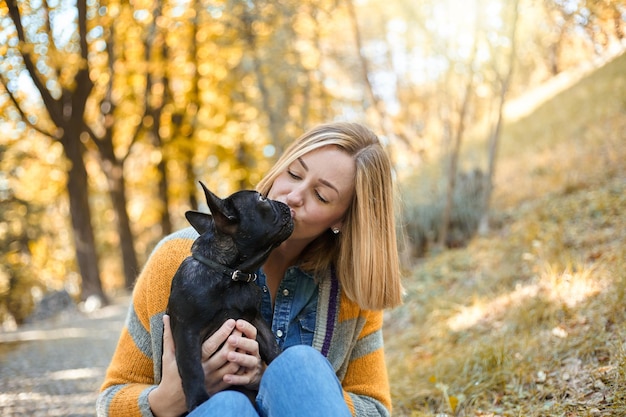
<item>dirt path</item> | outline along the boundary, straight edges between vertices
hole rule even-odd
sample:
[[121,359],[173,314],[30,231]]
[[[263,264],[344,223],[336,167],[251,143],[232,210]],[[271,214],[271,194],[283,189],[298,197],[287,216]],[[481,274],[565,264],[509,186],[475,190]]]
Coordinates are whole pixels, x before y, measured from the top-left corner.
[[105,307],[94,313],[86,314],[75,311],[66,311],[54,318],[25,326],[16,331],[8,332],[0,332],[0,415],[4,417],[25,416],[94,416],[97,393],[117,342],[126,314],[128,298],[116,300],[115,304]]

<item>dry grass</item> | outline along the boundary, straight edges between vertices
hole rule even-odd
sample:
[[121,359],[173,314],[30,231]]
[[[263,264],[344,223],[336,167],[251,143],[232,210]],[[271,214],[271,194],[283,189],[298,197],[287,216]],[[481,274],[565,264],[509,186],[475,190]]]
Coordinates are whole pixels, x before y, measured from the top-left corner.
[[[626,98],[616,93],[615,86],[623,86],[626,61],[623,57],[542,106],[528,118],[508,126],[500,160],[495,205],[499,227],[488,236],[474,239],[467,248],[445,252],[422,261],[405,281],[407,295],[403,306],[387,314],[385,330],[386,348],[396,416],[626,416],[626,329]],[[605,88],[615,92],[607,98]]]

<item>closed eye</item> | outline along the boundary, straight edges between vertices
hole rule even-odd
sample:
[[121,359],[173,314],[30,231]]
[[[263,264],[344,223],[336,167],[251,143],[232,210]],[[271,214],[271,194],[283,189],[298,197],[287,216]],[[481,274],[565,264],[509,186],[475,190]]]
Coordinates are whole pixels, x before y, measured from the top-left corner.
[[287,170],[288,175],[292,178],[298,180],[299,180],[302,178],[290,170]]
[[328,200],[327,200],[323,197],[321,195],[318,191],[315,191],[316,198],[322,202],[322,203],[327,204],[328,202]]

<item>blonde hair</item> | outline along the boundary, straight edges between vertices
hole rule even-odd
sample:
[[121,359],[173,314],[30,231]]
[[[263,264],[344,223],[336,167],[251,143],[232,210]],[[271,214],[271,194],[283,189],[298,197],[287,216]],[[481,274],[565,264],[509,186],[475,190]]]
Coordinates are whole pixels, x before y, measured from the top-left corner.
[[347,297],[364,309],[380,309],[398,306],[402,301],[402,289],[395,226],[393,185],[390,161],[377,136],[367,128],[357,123],[331,123],[318,126],[305,133],[289,146],[279,159],[257,186],[257,190],[264,195],[268,194],[276,178],[282,173],[298,158],[316,149],[331,145],[338,147],[354,158],[356,164],[355,191],[352,202],[346,213],[340,235],[335,235],[329,230],[310,243],[299,259],[299,267],[314,273],[326,271],[331,265],[335,266],[340,285]]

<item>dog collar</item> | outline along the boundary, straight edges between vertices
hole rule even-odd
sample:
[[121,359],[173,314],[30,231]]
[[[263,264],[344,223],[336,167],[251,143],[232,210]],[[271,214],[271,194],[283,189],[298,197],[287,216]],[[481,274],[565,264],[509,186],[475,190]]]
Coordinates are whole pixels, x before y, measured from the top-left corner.
[[225,274],[230,276],[232,281],[247,282],[247,283],[256,281],[257,277],[257,273],[247,273],[237,269],[230,268],[214,261],[202,255],[196,253],[192,253],[192,257],[203,264],[211,268],[216,269]]

